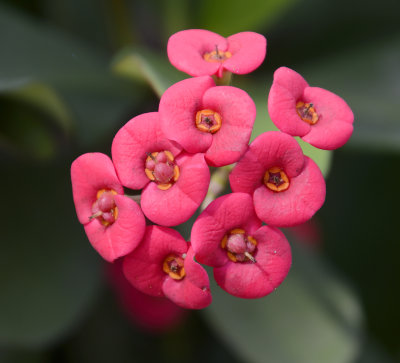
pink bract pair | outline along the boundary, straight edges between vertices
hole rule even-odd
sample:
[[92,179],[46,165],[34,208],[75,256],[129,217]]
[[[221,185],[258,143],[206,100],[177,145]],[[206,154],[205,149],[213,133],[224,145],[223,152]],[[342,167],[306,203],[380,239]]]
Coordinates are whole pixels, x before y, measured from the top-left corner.
[[132,189],[142,189],[141,200],[141,207],[146,217],[155,223],[165,226],[174,226],[184,222],[191,216],[200,205],[204,198],[208,188],[210,177],[209,169],[204,159],[204,153],[190,154],[183,152],[181,147],[174,142],[167,139],[161,129],[159,113],[151,112],[133,118],[119,130],[113,141],[112,148],[112,158],[119,177],[123,185]]
[[162,129],[167,138],[176,142],[184,148],[188,153],[205,153],[205,159],[210,166],[224,166],[237,161],[247,148],[256,115],[256,106],[248,94],[240,89],[228,86],[216,86],[212,78],[208,76],[187,79],[177,83],[167,89],[161,98],[159,108]]
[[259,298],[267,295],[280,285],[286,276],[291,266],[291,252],[289,244],[282,232],[276,228],[262,225],[254,210],[252,197],[245,193],[233,193],[221,197],[212,202],[201,214],[193,225],[191,236],[191,241],[198,262],[214,267],[214,276],[219,286],[232,295],[243,298]]
[[215,75],[221,79],[225,70],[236,74],[246,74],[251,72],[258,68],[265,59],[267,42],[263,35],[252,32],[244,32],[235,34],[226,38],[207,30],[197,29],[190,29],[173,34],[169,39],[167,49],[169,60],[176,68],[192,76]]
[[79,156],[72,164],[71,173],[73,196],[77,214],[79,221],[84,225],[85,231],[91,244],[105,260],[110,262],[131,252],[140,242],[144,234],[145,226],[145,220],[142,212],[137,203],[124,195],[124,189],[117,176],[112,162],[108,156],[100,153],[90,153]]
[[281,67],[275,71],[273,84],[270,90],[268,101],[268,108],[271,119],[280,130],[293,136],[299,136],[305,141],[318,148],[328,150],[336,149],[344,145],[350,137],[353,131],[353,125],[354,116],[350,108],[344,100],[338,96],[324,89],[316,87],[310,87],[303,77],[296,72],[286,67]]
[[304,155],[300,146],[294,138],[289,135],[275,131],[270,131],[262,134],[256,138],[230,174],[230,184],[233,192],[243,192],[252,195],[256,214],[264,222],[272,226],[285,227],[297,225],[309,220],[324,203],[326,191],[325,181],[320,170],[313,160]]
[[186,242],[177,231],[169,228],[157,226],[148,226],[142,242],[137,249],[123,259],[123,270],[126,277],[133,286],[144,293],[157,297],[166,297],[178,305],[184,308],[195,309],[200,309],[204,308],[210,304],[212,299],[209,287],[209,280],[206,272],[201,265],[194,261],[194,255],[189,243]]

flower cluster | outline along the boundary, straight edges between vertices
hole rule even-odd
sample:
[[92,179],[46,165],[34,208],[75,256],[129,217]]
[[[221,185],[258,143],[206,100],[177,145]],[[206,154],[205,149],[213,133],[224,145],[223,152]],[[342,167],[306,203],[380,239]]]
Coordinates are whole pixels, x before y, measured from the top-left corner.
[[[325,198],[325,181],[316,163],[304,154],[294,136],[299,136],[317,148],[333,149],[343,145],[351,136],[353,117],[351,110],[343,100],[329,91],[309,86],[299,74],[287,68],[278,68],[267,100],[271,118],[281,131],[272,131],[261,134],[249,145],[250,138],[256,115],[255,103],[245,91],[224,83],[230,81],[232,73],[243,74],[253,71],[263,62],[266,54],[266,40],[262,35],[250,32],[239,33],[226,38],[208,31],[192,29],[175,33],[168,42],[168,56],[174,66],[192,76],[171,86],[161,97],[158,111],[138,115],[126,123],[115,135],[111,148],[112,159],[101,153],[84,154],[74,161],[71,168],[73,195],[79,221],[83,224],[90,242],[103,258],[111,263],[120,258],[124,275],[134,289],[153,297],[167,299],[183,308],[200,309],[207,307],[212,300],[208,275],[201,264],[212,266],[217,284],[231,295],[243,298],[258,298],[268,295],[283,282],[291,267],[291,249],[286,237],[278,228],[298,225],[310,219],[323,205]],[[219,197],[215,194],[208,206],[203,203],[210,187],[210,167],[231,169],[229,177],[232,193]],[[193,225],[189,243],[172,227],[187,221],[198,210],[202,211]]]

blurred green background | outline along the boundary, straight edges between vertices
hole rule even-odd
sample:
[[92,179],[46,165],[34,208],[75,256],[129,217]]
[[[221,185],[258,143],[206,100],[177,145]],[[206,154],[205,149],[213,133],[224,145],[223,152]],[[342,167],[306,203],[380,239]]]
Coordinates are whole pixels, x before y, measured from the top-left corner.
[[[0,363],[62,362],[136,362],[375,363],[400,362],[399,256],[400,154],[400,2],[393,0],[372,1],[262,0],[206,0],[202,1],[168,0],[135,1],[119,0],[20,1],[2,0],[0,4],[0,137],[1,178],[0,293]],[[72,199],[69,171],[71,162],[82,153],[100,151],[110,155],[111,142],[117,130],[132,117],[141,113],[157,110],[159,95],[170,85],[187,76],[173,69],[166,56],[166,41],[173,32],[190,28],[204,28],[226,36],[247,30],[263,33],[268,41],[267,59],[252,75],[233,77],[233,85],[243,87],[256,101],[258,114],[253,136],[273,128],[267,113],[266,101],[274,69],[285,65],[301,73],[311,85],[325,88],[343,97],[355,113],[355,132],[347,145],[336,152],[324,152],[305,146],[305,151],[317,161],[327,177],[327,201],[310,225],[287,231],[294,253],[293,268],[284,284],[270,296],[256,301],[246,301],[231,297],[213,285],[213,304],[202,312],[189,312],[177,326],[162,333],[151,333],[133,322],[120,308],[118,297],[107,276],[105,265],[90,246],[76,217]],[[188,237],[190,228],[188,223],[182,232]]]

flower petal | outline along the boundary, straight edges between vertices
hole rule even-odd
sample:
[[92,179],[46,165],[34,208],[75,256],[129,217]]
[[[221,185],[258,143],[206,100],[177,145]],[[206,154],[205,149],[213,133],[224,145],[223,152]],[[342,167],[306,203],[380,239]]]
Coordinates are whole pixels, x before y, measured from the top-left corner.
[[261,226],[261,222],[257,217],[254,210],[252,198],[249,194],[241,193],[232,193],[218,198],[211,203],[200,215],[194,223],[191,234],[191,243],[198,262],[215,267],[224,265],[228,260],[226,252],[220,246],[222,240],[226,233],[233,229],[238,228],[245,229],[247,233],[252,233]]
[[209,279],[207,273],[201,265],[194,261],[194,254],[192,248],[189,248],[184,264],[186,275],[182,280],[175,280],[169,277],[165,280],[162,288],[165,296],[181,307],[189,309],[202,309],[211,304],[212,298],[209,286]]
[[126,255],[133,251],[140,243],[144,234],[145,226],[145,220],[142,212],[138,204],[128,197],[121,195],[114,195],[115,203],[118,209],[118,216],[115,222],[109,226],[105,226],[96,218],[92,220],[84,226],[86,233],[91,244],[102,257],[109,262],[112,262],[118,258]]
[[246,74],[252,72],[260,66],[264,60],[266,55],[267,42],[265,37],[260,34],[252,32],[241,32],[228,37],[227,39],[228,45],[228,50],[233,55],[222,64],[224,68],[236,74]]
[[221,64],[218,62],[208,62],[204,60],[203,55],[209,52],[214,51],[217,46],[220,51],[227,51],[227,40],[223,37],[217,34],[207,30],[197,29],[190,29],[178,32],[172,35],[169,39],[167,47],[168,58],[173,66],[182,71],[192,76],[214,75],[219,69]]
[[269,93],[268,102],[268,110],[270,117],[273,122],[280,130],[293,136],[305,136],[310,130],[310,125],[302,120],[299,116],[296,109],[296,103],[302,100],[304,89],[309,86],[301,75],[290,69],[285,67],[281,67],[274,72],[274,80]]
[[123,265],[123,269],[125,276],[132,285],[139,290],[147,294],[154,296],[164,296],[162,289],[163,282],[168,275],[163,270],[163,263],[166,257],[170,254],[175,254],[179,256],[187,252],[188,244],[177,231],[168,228],[157,226],[147,226],[143,240],[136,250],[124,258]]
[[122,184],[127,187],[134,189],[141,189],[150,181],[145,173],[145,161],[147,157],[146,153],[166,150],[171,151],[174,156],[178,155],[181,149],[178,145],[168,140],[161,130],[159,116],[158,112],[152,112],[139,115],[132,119],[119,130],[114,138],[112,145],[112,155],[115,167]]
[[100,153],[86,153],[75,159],[71,166],[71,177],[74,203],[76,208],[77,215],[80,223],[85,224],[89,223],[90,219],[89,218],[92,214],[92,206],[96,199],[97,192],[102,189],[114,190],[119,194],[123,194],[124,192],[123,188],[118,178],[111,159],[107,155]]
[[257,252],[255,256],[257,262],[236,263],[229,261],[226,265],[214,269],[214,276],[216,281],[220,287],[232,295],[243,298],[259,298],[267,295],[275,290],[282,282],[288,274],[291,264],[291,251],[290,246],[286,238],[281,231],[275,228],[267,226],[263,226],[255,232],[253,236],[257,241]]
[[180,170],[180,176],[176,183],[166,190],[159,189],[156,183],[149,183],[143,191],[141,199],[141,206],[145,216],[155,223],[166,226],[175,226],[184,222],[190,218],[205,198],[208,188],[210,180],[210,174],[209,169],[204,159],[204,154],[199,154],[194,155],[186,154],[180,155],[176,160]]
[[344,100],[332,92],[316,87],[307,87],[304,91],[304,102],[312,102],[319,117],[318,122],[314,125],[312,125],[309,133],[302,137],[303,140],[318,148],[326,150],[331,150],[336,149],[344,145],[350,137],[353,131],[353,124],[354,116],[352,111]]
[[211,77],[205,76],[183,80],[177,83],[167,89],[161,98],[159,108],[162,129],[168,138],[177,142],[187,151],[191,153],[205,152],[211,144],[212,140],[212,135],[201,131],[196,128],[195,119],[197,111],[202,110],[202,98],[205,91],[210,88],[216,86]]
[[246,92],[236,87],[225,86],[211,87],[204,93],[202,102],[204,109],[210,109],[219,113],[222,119],[222,125],[220,130],[214,134],[211,146],[206,152],[206,159],[209,164],[213,166],[224,166],[236,162],[247,148],[250,138],[256,115],[256,108],[254,102]]
[[323,176],[319,168],[312,159],[305,157],[305,164],[301,173],[295,177],[290,179],[290,185],[288,189],[282,192],[274,192],[263,185],[257,188],[253,193],[254,205],[257,216],[264,222],[273,226],[284,227],[292,226],[303,223],[310,219],[321,207],[325,201],[326,188]]

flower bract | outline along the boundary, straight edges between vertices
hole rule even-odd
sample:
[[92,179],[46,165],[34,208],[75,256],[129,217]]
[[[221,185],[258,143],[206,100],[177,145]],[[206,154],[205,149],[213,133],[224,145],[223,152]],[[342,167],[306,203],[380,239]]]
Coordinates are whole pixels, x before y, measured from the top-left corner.
[[343,99],[331,92],[321,88],[315,87],[310,87],[301,75],[294,71],[285,67],[281,67],[274,72],[274,80],[270,90],[268,101],[268,109],[271,119],[280,130],[293,136],[299,136],[305,141],[318,148],[328,150],[336,149],[344,145],[352,135],[354,115],[350,108]]
[[169,60],[176,68],[192,76],[215,75],[222,78],[224,70],[237,74],[246,74],[251,72],[258,68],[265,59],[267,42],[264,36],[260,34],[252,32],[243,32],[232,35],[226,38],[207,30],[197,29],[190,29],[181,31],[172,35],[169,39],[167,49]]
[[214,276],[218,284],[230,294],[243,298],[259,298],[267,295],[282,283],[290,268],[291,262],[291,252],[290,247],[283,233],[276,228],[262,225],[254,210],[252,197],[245,193],[233,193],[218,198],[209,205],[200,215],[194,224],[191,235],[192,246],[198,262],[214,267]]
[[110,262],[129,253],[139,244],[144,233],[145,225],[144,216],[138,204],[131,199],[123,195],[123,187],[118,178],[111,160],[108,156],[100,153],[89,153],[79,156],[71,165],[71,176],[74,201],[79,221],[83,224],[89,240],[92,245],[104,259]]
[[257,216],[264,222],[273,226],[286,227],[297,225],[309,220],[324,203],[326,191],[325,181],[320,170],[313,160],[304,155],[297,141],[289,135],[276,131],[272,131],[261,134],[250,144],[249,148],[232,171],[230,175],[230,184],[233,192],[245,192],[253,196],[254,205]]
[[212,166],[224,166],[237,161],[247,148],[256,114],[256,109],[253,101],[247,93],[240,89],[228,86],[216,86],[211,77],[203,76],[184,80],[175,84],[166,90],[161,98],[159,109],[162,128],[168,139],[173,140],[183,147],[188,152],[193,153],[204,152],[207,163]]
[[209,288],[209,281],[207,273],[198,263],[194,261],[194,255],[189,243],[186,242],[178,232],[169,228],[157,226],[147,226],[143,241],[135,251],[124,258],[123,267],[124,273],[129,282],[137,289],[147,294],[158,297],[165,296],[178,305],[184,308],[193,309],[203,309],[211,303],[211,294]]

